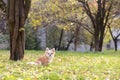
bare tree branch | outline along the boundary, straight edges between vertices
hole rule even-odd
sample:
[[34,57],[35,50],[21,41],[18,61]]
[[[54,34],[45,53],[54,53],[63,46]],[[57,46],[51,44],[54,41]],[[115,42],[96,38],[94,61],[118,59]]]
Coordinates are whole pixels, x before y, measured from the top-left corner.
[[[87,25],[83,23],[81,22],[83,21],[78,22],[80,21],[77,21],[69,19],[63,19],[66,21],[72,22],[78,24],[90,33],[90,34],[94,34],[93,30]],[[82,19],[81,18],[81,20],[82,20]]]
[[91,22],[92,21],[94,29],[96,27],[95,23],[95,19],[93,15],[92,14],[91,10],[88,4],[88,1],[82,0],[78,0],[79,3],[80,1],[83,5],[83,9],[84,8],[87,14],[90,18]]
[[113,40],[115,37],[113,35],[112,31],[110,26],[108,24],[109,31],[112,38]]
[[110,13],[112,8],[113,2],[112,0],[110,4],[110,5],[107,12],[108,12],[105,18],[105,21],[104,26],[106,26],[109,19]]

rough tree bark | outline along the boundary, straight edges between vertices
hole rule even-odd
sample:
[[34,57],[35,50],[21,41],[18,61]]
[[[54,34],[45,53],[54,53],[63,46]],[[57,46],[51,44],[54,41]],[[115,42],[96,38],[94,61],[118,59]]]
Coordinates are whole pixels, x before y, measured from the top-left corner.
[[25,46],[24,27],[25,21],[26,19],[30,8],[31,0],[8,0],[8,24],[10,36],[10,60],[15,60],[15,61],[23,59],[24,55]]

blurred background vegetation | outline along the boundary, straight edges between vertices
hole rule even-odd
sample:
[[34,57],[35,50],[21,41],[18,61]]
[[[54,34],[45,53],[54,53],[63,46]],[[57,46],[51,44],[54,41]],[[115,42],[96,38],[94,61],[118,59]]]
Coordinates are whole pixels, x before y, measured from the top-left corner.
[[[57,51],[58,50],[65,50],[84,51],[94,51],[95,47],[95,30],[93,26],[94,25],[91,21],[91,20],[90,16],[86,13],[88,13],[84,6],[87,6],[84,4],[88,4],[91,11],[91,14],[94,18],[97,13],[98,5],[98,3],[94,0],[88,0],[86,3],[85,0],[40,0],[32,0],[32,3],[31,8],[29,13],[28,18],[25,23],[25,34],[26,32],[25,39],[25,48],[29,50],[41,50],[46,48],[47,47],[51,47],[49,48],[55,47]],[[111,1],[112,0],[108,0],[107,2],[106,0],[105,7],[106,13],[104,14],[108,14],[109,12],[109,17],[105,27],[104,36],[104,40],[102,48],[105,49],[114,49],[114,42],[117,37],[118,50],[119,48],[120,50],[120,37],[119,39],[120,31],[119,32],[120,24],[120,11],[118,6],[120,6],[120,1],[114,0],[112,2],[113,3],[110,12],[109,11],[109,5],[111,5]],[[4,12],[0,10],[0,49],[9,49],[9,34],[5,17],[6,16]],[[103,28],[101,27],[100,27],[101,29]],[[96,31],[99,32],[99,31],[100,30]]]

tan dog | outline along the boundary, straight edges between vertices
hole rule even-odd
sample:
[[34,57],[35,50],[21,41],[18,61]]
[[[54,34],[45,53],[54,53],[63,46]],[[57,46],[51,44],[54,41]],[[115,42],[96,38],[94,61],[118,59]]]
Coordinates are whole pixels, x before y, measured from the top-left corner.
[[52,62],[53,59],[55,54],[55,48],[52,49],[46,48],[45,54],[39,58],[36,62],[29,62],[26,64],[32,64],[37,65],[41,64],[42,65],[47,65]]

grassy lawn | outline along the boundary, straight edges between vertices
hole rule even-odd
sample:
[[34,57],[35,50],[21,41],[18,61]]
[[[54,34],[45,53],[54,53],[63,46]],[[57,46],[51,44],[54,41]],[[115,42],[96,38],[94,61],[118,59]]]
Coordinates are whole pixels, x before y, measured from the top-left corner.
[[26,64],[27,62],[34,61],[41,55],[45,52],[41,51],[28,51],[24,52],[26,53],[23,60],[22,61],[12,62],[14,61],[9,61],[9,51],[4,51],[0,50],[0,80],[120,80],[120,51],[116,52],[112,51],[107,51],[100,53],[94,53],[90,52],[86,53],[74,52],[67,52],[63,51],[57,52],[53,61],[49,66],[43,66],[39,65],[39,66],[30,65]]

